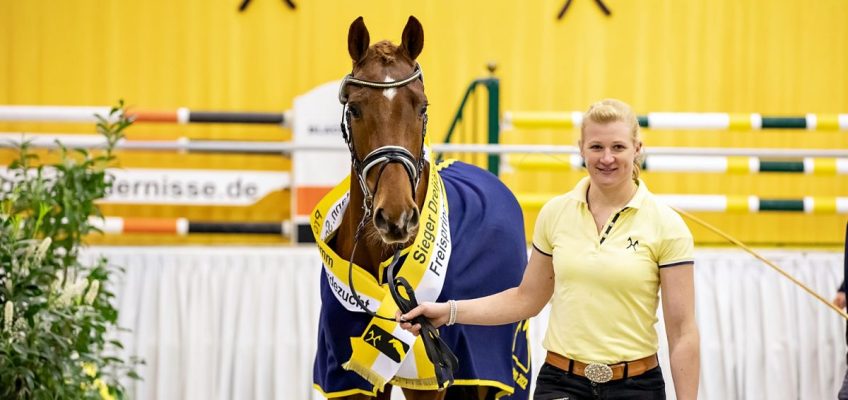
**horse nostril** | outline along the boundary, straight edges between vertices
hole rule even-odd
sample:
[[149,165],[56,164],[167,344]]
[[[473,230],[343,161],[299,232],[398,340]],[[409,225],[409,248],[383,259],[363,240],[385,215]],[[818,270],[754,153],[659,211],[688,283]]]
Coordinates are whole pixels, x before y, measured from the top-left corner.
[[383,230],[388,229],[388,218],[387,220],[383,207],[376,210],[374,218],[374,223],[376,227]]
[[419,212],[417,208],[413,208],[407,221],[406,228],[410,231],[414,230],[418,226],[419,220]]

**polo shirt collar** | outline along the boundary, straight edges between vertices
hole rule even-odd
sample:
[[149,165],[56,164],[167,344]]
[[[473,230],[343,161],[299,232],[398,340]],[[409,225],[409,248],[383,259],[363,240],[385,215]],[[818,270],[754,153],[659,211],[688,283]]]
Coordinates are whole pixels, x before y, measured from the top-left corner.
[[[579,202],[588,203],[587,198],[587,194],[590,184],[590,177],[583,177],[577,184],[574,189],[569,193],[569,197]],[[647,185],[640,179],[637,179],[637,191],[625,207],[626,208],[635,208],[637,209],[641,207],[648,193]]]
[[643,205],[645,197],[647,196],[648,192],[647,186],[642,180],[637,178],[637,190],[626,207],[629,208],[634,208],[638,209]]

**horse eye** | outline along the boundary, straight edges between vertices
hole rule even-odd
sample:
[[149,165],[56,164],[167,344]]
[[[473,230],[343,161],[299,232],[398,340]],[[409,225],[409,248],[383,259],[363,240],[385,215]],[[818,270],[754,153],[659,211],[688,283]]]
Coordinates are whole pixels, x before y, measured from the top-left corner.
[[427,105],[423,106],[419,109],[419,117],[422,117],[426,115],[427,111]]
[[361,116],[361,112],[358,106],[354,105],[349,105],[348,110],[348,111],[354,119],[355,118],[360,118]]

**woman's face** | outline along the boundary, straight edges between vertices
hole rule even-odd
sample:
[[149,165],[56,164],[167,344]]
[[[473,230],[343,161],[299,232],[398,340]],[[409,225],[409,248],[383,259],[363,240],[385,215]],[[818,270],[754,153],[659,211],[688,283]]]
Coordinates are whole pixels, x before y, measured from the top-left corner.
[[628,126],[625,122],[597,123],[590,121],[586,121],[580,144],[581,155],[584,159],[592,184],[602,187],[613,187],[626,184],[632,179],[634,160],[641,149],[641,143],[635,143]]

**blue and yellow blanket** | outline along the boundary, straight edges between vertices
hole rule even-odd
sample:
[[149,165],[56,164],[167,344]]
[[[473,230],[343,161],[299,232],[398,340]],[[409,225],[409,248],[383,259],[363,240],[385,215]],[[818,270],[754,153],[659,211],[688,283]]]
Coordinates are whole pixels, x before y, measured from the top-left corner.
[[[526,265],[526,246],[522,213],[513,194],[491,173],[455,160],[432,166],[426,204],[440,203],[443,208],[430,218],[423,209],[419,237],[403,254],[401,273],[414,269],[405,265],[406,258],[418,259],[420,249],[428,248],[427,268],[422,268],[422,276],[410,278],[419,301],[443,301],[485,296],[519,285]],[[432,366],[424,353],[420,338],[413,337],[391,322],[374,320],[353,304],[347,284],[347,264],[327,246],[325,241],[332,236],[347,205],[349,177],[326,196],[313,213],[313,231],[324,261],[321,280],[322,305],[319,322],[318,343],[313,372],[314,386],[329,399],[358,393],[374,395],[387,384],[414,389],[437,389]],[[441,337],[460,360],[453,385],[484,385],[499,389],[498,397],[508,399],[528,399],[530,368],[527,321],[492,327],[461,325],[440,328]],[[381,268],[379,282],[358,266],[353,266],[354,286],[369,308],[383,315],[394,315],[395,305],[386,294],[385,269]],[[427,286],[428,275],[439,278],[436,286]],[[428,218],[438,220],[429,232],[425,224]]]

